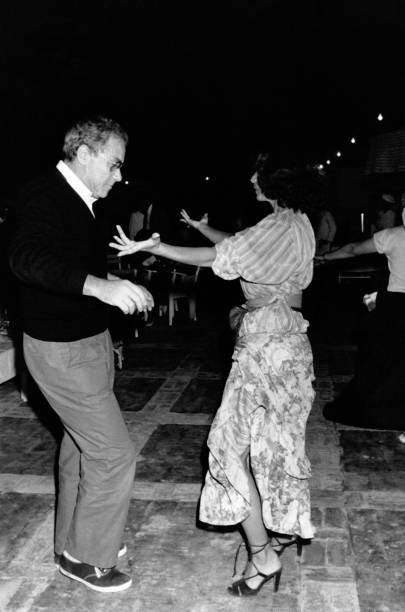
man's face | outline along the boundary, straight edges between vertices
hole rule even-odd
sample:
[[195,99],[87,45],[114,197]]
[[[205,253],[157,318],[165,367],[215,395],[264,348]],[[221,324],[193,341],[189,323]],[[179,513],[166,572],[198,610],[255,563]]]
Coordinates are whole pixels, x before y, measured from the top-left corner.
[[91,152],[86,165],[85,174],[83,180],[92,193],[95,198],[103,198],[107,196],[114,183],[122,180],[121,167],[124,162],[126,146],[123,140],[117,136],[111,135],[102,149],[95,153]]

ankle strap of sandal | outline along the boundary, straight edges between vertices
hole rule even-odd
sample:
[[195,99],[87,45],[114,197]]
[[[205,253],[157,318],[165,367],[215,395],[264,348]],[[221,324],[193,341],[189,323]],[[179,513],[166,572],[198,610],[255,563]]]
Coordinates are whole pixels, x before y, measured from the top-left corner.
[[[268,546],[271,544],[271,538],[267,540],[268,541],[264,544],[258,545],[253,544],[249,544],[251,555],[253,555],[257,554],[261,552]],[[257,549],[253,551],[252,548],[253,548]]]
[[234,563],[233,574],[233,578],[237,573],[237,564],[239,556],[240,551],[243,546],[245,546],[245,542],[243,540],[238,546],[235,556]]
[[[234,561],[233,578],[237,573],[237,565],[240,552],[241,548],[244,547],[247,549],[248,555],[248,559],[246,563],[245,570],[250,559],[250,557],[263,551],[267,546],[271,544],[271,537],[266,543],[258,545],[252,544],[246,545],[245,541],[242,541],[239,545],[236,552]],[[255,550],[251,550],[254,548]]]

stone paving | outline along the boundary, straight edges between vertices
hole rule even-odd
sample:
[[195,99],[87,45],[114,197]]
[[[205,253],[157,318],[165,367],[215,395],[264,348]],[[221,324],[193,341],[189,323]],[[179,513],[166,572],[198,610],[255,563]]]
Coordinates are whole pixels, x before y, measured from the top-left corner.
[[228,597],[225,587],[231,579],[235,549],[241,539],[237,530],[210,530],[197,522],[197,504],[206,461],[205,439],[220,397],[224,378],[223,347],[207,321],[191,325],[179,324],[170,329],[157,325],[144,331],[125,351],[124,369],[117,371],[116,389],[126,421],[138,452],[138,463],[125,538],[129,553],[120,565],[133,575],[133,588],[117,595],[98,594],[60,575],[53,564],[54,461],[60,429],[39,397],[33,393],[28,404],[22,402],[13,379],[0,386],[0,612],[155,612],[166,611],[183,612],[262,611],[287,612],[397,612],[405,610],[405,446],[400,443],[395,432],[362,430],[333,425],[322,418],[322,406],[348,381],[353,370],[354,349],[353,345],[331,344],[318,337],[314,342],[317,398],[308,424],[307,449],[313,468],[311,483],[314,522],[318,532],[312,543],[305,545],[300,563],[292,546],[283,553],[283,573],[278,594],[267,584],[256,598],[245,600]]

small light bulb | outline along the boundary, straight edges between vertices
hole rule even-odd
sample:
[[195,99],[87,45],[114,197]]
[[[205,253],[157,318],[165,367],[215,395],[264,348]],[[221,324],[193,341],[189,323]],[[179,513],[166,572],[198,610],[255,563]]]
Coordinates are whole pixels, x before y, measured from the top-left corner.
[[205,181],[209,181],[210,179],[210,177],[209,176],[205,176]]
[[341,152],[339,151],[337,151],[336,154],[337,157],[341,157]]
[[328,158],[328,160],[326,160],[326,164],[329,165],[331,164],[331,162]]
[[353,145],[354,143],[355,145],[356,141],[355,137],[352,137],[350,141]]
[[125,185],[129,185],[129,181],[127,180],[125,180],[124,183]]
[[377,120],[379,121],[382,121],[383,119],[383,115],[381,113],[377,116]]
[[319,164],[318,167],[319,170],[323,170],[324,169],[324,165],[323,164]]

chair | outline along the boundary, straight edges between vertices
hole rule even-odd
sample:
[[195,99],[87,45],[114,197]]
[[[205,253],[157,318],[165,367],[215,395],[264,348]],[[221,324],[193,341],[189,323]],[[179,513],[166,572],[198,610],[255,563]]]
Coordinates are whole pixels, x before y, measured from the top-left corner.
[[120,371],[123,367],[124,355],[124,345],[122,340],[119,340],[113,343],[113,351],[117,358],[117,366]]
[[123,259],[117,255],[113,254],[108,254],[107,257],[107,268],[109,273],[119,275],[120,272],[122,272],[123,266]]
[[[152,288],[154,281],[158,274],[158,270],[147,267],[149,266],[144,266],[138,276],[143,277],[139,284],[142,284],[152,292],[152,296],[154,292]],[[153,325],[153,318],[148,311],[144,311],[143,315],[144,323],[148,326]],[[135,331],[138,333],[138,330]]]
[[173,325],[174,314],[178,311],[179,307],[178,303],[180,299],[184,299],[188,300],[188,305],[189,319],[193,321],[197,321],[196,308],[196,285],[199,275],[200,267],[192,266],[182,266],[173,268],[171,274],[170,285],[168,293],[168,308],[169,326]]
[[[108,272],[122,279],[126,279],[134,282],[138,275],[138,269],[130,267],[128,264],[124,265],[123,259],[113,254],[107,254],[107,266]],[[119,369],[122,369],[124,360],[123,345],[122,338],[117,338],[113,344],[113,351],[117,358],[116,364]],[[134,326],[134,336],[139,338],[139,331],[136,323]],[[148,316],[147,310],[143,314],[143,319],[147,322]],[[113,308],[113,312],[117,311]],[[112,321],[114,321],[114,317],[112,317]],[[119,330],[117,334],[120,334]]]

